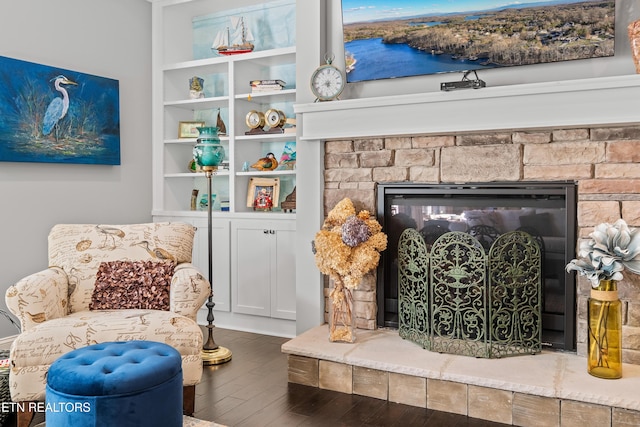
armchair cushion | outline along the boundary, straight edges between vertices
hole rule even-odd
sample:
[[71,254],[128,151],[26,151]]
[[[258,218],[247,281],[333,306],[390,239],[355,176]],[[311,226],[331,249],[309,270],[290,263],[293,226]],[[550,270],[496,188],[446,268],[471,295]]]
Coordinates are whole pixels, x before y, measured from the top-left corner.
[[170,307],[169,298],[169,290],[174,271],[174,263],[170,262],[138,261],[112,261],[100,263],[90,306],[90,310],[119,309],[152,309],[168,311]]

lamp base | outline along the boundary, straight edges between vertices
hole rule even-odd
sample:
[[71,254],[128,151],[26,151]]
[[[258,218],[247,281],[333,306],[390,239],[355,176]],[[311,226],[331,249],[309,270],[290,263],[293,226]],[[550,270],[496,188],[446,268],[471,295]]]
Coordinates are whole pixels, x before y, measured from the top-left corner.
[[217,365],[225,363],[231,360],[232,356],[232,352],[228,349],[219,345],[218,348],[214,350],[201,350],[201,356],[203,360],[203,365],[207,366],[212,365]]

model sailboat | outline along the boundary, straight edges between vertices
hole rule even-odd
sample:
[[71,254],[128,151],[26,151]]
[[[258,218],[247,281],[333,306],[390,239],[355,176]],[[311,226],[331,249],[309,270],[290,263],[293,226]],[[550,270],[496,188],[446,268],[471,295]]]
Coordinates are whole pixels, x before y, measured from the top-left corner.
[[251,43],[254,39],[254,38],[250,30],[245,23],[244,17],[239,17],[231,16],[231,26],[220,32],[216,35],[211,48],[217,50],[219,54],[228,55],[252,52],[255,46]]

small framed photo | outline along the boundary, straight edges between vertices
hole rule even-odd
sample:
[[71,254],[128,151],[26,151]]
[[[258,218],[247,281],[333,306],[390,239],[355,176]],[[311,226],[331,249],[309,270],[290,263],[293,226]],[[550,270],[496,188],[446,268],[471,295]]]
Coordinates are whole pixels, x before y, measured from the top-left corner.
[[180,121],[178,131],[178,138],[198,138],[199,134],[198,127],[204,127],[206,122],[198,121]]
[[247,207],[251,207],[255,210],[271,211],[273,207],[278,207],[279,200],[280,178],[264,178],[252,177],[249,181],[247,197]]

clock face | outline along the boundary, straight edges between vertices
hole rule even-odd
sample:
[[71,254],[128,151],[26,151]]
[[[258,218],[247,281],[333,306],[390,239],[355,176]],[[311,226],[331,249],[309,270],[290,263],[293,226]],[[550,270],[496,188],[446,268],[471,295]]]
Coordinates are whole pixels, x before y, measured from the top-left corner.
[[282,111],[275,109],[270,109],[266,111],[265,116],[266,123],[271,127],[279,127],[283,126],[286,122],[286,117]]
[[343,91],[345,82],[341,71],[335,67],[327,64],[316,69],[311,78],[311,89],[315,96],[320,100],[331,100],[337,98],[341,93]]
[[253,110],[247,114],[245,121],[249,128],[254,129],[265,126],[265,117],[263,113]]

